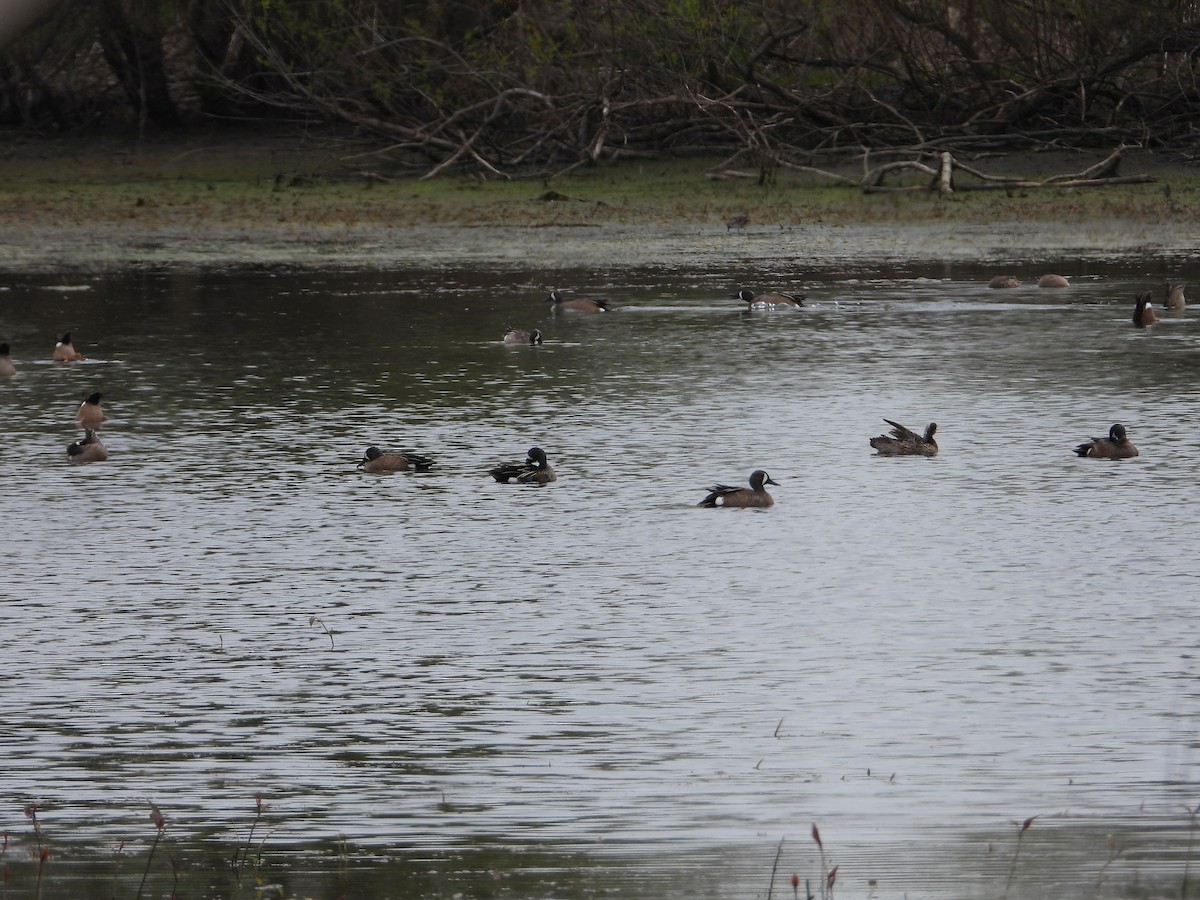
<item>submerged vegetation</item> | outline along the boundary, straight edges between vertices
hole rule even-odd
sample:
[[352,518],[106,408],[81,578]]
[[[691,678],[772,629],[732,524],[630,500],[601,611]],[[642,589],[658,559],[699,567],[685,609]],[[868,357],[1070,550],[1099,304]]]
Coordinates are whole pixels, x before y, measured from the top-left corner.
[[[0,850],[0,873],[4,898],[90,896],[139,900],[144,897],[293,898],[312,896],[398,897],[402,896],[541,897],[621,895],[647,898],[746,895],[813,900],[910,895],[960,896],[969,883],[971,896],[1001,898],[1051,895],[1099,898],[1170,897],[1187,900],[1198,895],[1188,876],[1196,824],[1193,810],[1174,818],[1127,824],[1120,836],[1066,816],[1051,826],[1036,816],[1016,824],[1014,833],[946,840],[939,849],[914,849],[902,854],[912,868],[897,874],[886,861],[890,850],[830,848],[813,822],[808,843],[780,839],[775,845],[752,848],[716,876],[687,854],[680,860],[663,851],[650,860],[607,851],[594,859],[577,849],[533,845],[514,850],[505,841],[442,849],[358,846],[342,835],[326,841],[287,843],[275,833],[288,825],[256,795],[252,815],[245,823],[230,823],[226,833],[189,833],[150,802],[150,833],[131,834],[129,839],[63,833],[64,825],[41,825],[38,814],[55,812],[33,803],[24,808],[30,832],[5,832]],[[454,806],[441,802],[439,809],[452,814]]]

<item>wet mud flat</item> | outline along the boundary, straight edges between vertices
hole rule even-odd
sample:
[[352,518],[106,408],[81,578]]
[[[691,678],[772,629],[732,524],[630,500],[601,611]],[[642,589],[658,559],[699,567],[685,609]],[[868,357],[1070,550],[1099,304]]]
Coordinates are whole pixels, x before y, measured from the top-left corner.
[[[1200,174],[1181,161],[1141,153],[1123,161],[1123,171],[1152,176],[1148,183],[1092,188],[1048,188],[998,191],[964,190],[945,197],[926,191],[874,194],[781,172],[764,185],[753,179],[713,179],[705,160],[615,164],[554,179],[481,180],[457,175],[427,181],[387,176],[349,165],[338,153],[274,139],[269,145],[172,143],[117,152],[103,144],[34,142],[9,147],[0,174],[0,264],[10,271],[110,271],[131,268],[178,270],[448,266],[464,263],[539,268],[728,264],[795,258],[815,267],[843,268],[857,260],[982,262],[1027,259],[1059,260],[1099,255],[1180,256],[1200,245]],[[1080,170],[1090,160],[1064,154],[1001,158],[989,162],[996,171],[1031,173]]]

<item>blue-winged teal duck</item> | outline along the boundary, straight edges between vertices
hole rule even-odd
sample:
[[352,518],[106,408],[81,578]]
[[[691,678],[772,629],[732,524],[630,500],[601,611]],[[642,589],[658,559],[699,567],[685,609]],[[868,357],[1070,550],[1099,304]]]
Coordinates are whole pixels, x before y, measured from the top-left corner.
[[61,337],[56,344],[53,353],[53,359],[56,361],[80,361],[87,358],[77,351],[72,342],[70,333],[68,332]]
[[1109,459],[1123,459],[1137,457],[1139,453],[1136,447],[1129,441],[1124,426],[1120,424],[1111,425],[1107,438],[1101,437],[1091,439],[1075,447],[1075,453],[1080,457],[1085,457]]
[[1181,283],[1168,284],[1166,290],[1166,295],[1163,306],[1167,309],[1178,311],[1182,311],[1186,307],[1185,290],[1185,284]]
[[86,430],[98,430],[107,418],[101,406],[101,393],[93,392],[80,404],[75,418],[75,422],[77,426]]
[[733,298],[747,303],[750,309],[793,309],[803,307],[805,295],[797,295],[780,292],[770,292],[757,295],[747,289],[742,289]]
[[1151,296],[1150,291],[1137,296],[1135,308],[1132,318],[1133,324],[1138,327],[1148,327],[1158,323],[1159,320],[1151,305]]
[[577,314],[575,313],[589,314],[606,312],[608,308],[607,300],[578,299],[566,300],[558,290],[553,290],[547,299],[552,305],[552,312],[556,314],[560,313]]
[[375,446],[371,446],[366,449],[363,459],[358,463],[357,467],[368,473],[387,473],[412,470],[419,472],[427,472],[435,463],[430,457],[410,451],[392,452],[384,452]]
[[68,460],[77,463],[85,463],[108,460],[108,455],[106,449],[97,436],[94,430],[88,429],[83,439],[70,443],[67,448]]
[[0,343],[0,376],[11,376],[16,374],[16,369],[11,360],[9,343]]
[[1056,274],[1045,274],[1039,278],[1038,285],[1039,288],[1066,288],[1070,286],[1068,279],[1066,277]]
[[523,484],[535,484],[540,485],[556,481],[556,474],[549,464],[545,451],[538,447],[533,447],[528,451],[526,460],[522,463],[515,463],[502,465],[492,468],[488,473],[498,482],[504,483],[513,482]]
[[879,454],[884,456],[907,455],[935,456],[938,452],[938,446],[934,438],[937,428],[936,423],[931,422],[926,427],[924,435],[920,435],[893,421],[885,418],[885,422],[892,426],[891,435],[881,435],[870,439],[869,443]]
[[504,334],[503,341],[506,345],[539,345],[543,344],[543,336],[539,329],[528,331],[512,328],[508,328]]
[[731,230],[742,231],[750,222],[750,215],[742,214],[733,217],[726,222],[727,231]]
[[720,507],[741,508],[767,508],[773,506],[774,500],[764,487],[766,483],[777,487],[779,483],[775,481],[762,469],[753,471],[749,478],[750,487],[736,487],[720,484],[712,486],[708,495],[697,504],[701,507],[714,508]]
[[1014,275],[999,275],[992,278],[987,287],[997,289],[1014,288],[1021,285],[1021,281]]

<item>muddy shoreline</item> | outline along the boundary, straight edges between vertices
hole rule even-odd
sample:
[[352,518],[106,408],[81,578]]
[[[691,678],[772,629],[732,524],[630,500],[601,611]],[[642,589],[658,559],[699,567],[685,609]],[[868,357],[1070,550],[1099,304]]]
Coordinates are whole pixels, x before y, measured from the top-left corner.
[[[320,148],[265,146],[207,147],[172,144],[121,154],[106,146],[24,145],[7,153],[0,169],[0,266],[11,272],[100,272],[132,269],[199,271],[227,269],[438,268],[466,264],[531,270],[625,266],[741,265],[792,260],[817,269],[877,268],[898,261],[921,263],[1144,256],[1170,259],[1176,267],[1200,247],[1200,173],[1178,161],[1144,154],[1125,160],[1123,172],[1152,174],[1153,183],[1098,188],[960,192],[944,198],[924,192],[872,195],[785,173],[765,187],[750,179],[721,182],[707,178],[703,160],[612,166],[552,181],[491,182],[459,177],[423,181],[381,176]],[[1006,159],[992,164],[1001,170],[1076,171],[1093,160],[1065,155],[1061,158]],[[726,227],[735,215],[750,216],[744,231]]]

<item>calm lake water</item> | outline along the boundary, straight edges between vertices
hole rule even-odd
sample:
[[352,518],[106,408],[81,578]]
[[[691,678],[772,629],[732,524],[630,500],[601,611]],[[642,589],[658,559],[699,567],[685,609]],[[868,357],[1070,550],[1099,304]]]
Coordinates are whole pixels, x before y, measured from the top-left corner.
[[[31,802],[48,846],[42,896],[133,896],[150,859],[145,896],[257,896],[252,872],[293,897],[791,897],[793,872],[816,893],[834,865],[837,897],[1195,896],[1191,811],[1197,807],[1200,622],[1195,525],[1200,417],[1200,326],[1191,310],[1147,332],[1131,327],[1133,294],[1189,272],[1181,260],[1114,258],[1084,269],[1046,259],[984,266],[879,263],[865,272],[778,265],[596,267],[545,274],[515,265],[464,269],[11,276],[0,285],[0,339],[11,343],[19,374],[0,383],[3,556],[0,813],[12,898],[38,890]],[[75,407],[93,389],[103,392],[108,463],[68,465]],[[696,509],[711,483],[741,483],[760,466],[778,481],[773,510]],[[916,428],[938,421],[939,457],[880,459],[867,446],[889,417]],[[544,489],[495,484],[485,471],[543,446],[560,479]],[[432,473],[373,476],[354,469],[368,444],[435,456]],[[730,296],[741,286],[807,291],[807,310],[747,316]],[[1142,456],[1119,463],[1076,458],[1074,444],[1123,422]],[[612,301],[605,316],[555,321],[543,299],[552,286]],[[998,266],[1034,281],[1043,270],[1075,275],[1068,291],[986,289]],[[69,328],[87,362],[51,364],[54,335]],[[544,347],[503,347],[506,325],[543,330]],[[261,860],[237,881],[230,859],[240,846]],[[152,801],[169,821],[153,859]]]

